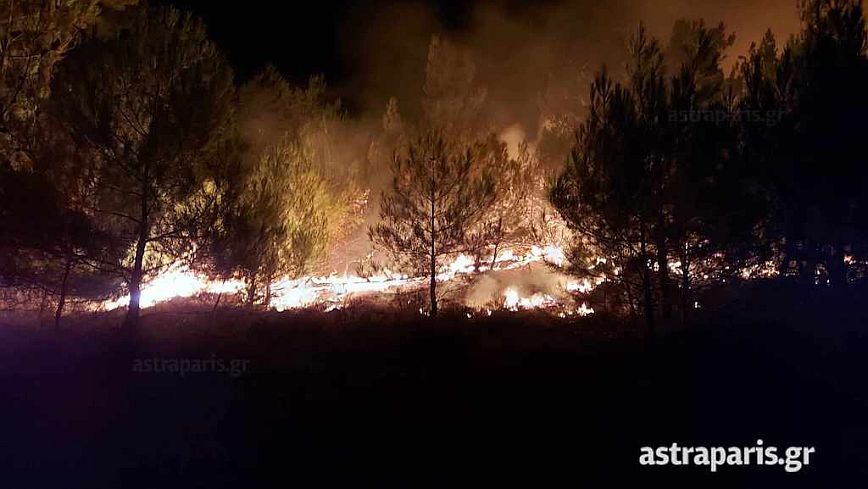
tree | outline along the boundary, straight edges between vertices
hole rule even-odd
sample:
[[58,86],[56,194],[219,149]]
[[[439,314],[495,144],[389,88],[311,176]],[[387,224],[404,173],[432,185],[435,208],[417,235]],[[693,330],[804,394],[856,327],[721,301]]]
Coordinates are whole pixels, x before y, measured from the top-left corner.
[[441,131],[449,138],[464,137],[472,141],[476,134],[489,132],[482,110],[487,94],[486,90],[477,86],[475,78],[476,66],[469,51],[438,36],[433,36],[429,45],[423,90],[423,122],[426,127]]
[[[592,84],[589,115],[578,131],[570,165],[552,191],[552,200],[579,235],[578,247],[596,249],[607,259],[618,259],[624,293],[639,299],[649,329],[653,330],[656,304],[662,318],[669,318],[674,305],[670,272],[673,263],[680,267],[681,311],[685,321],[692,306],[691,292],[695,285],[691,275],[717,275],[740,268],[733,265],[742,244],[752,240],[757,214],[743,211],[745,202],[755,202],[741,176],[745,168],[736,157],[736,116],[720,64],[726,48],[734,41],[722,25],[707,27],[703,21],[677,21],[666,57],[656,40],[650,39],[642,26],[629,43],[630,60],[624,84],[613,82],[604,69]],[[675,65],[671,75],[666,75],[666,60]],[[632,284],[642,284],[640,293],[632,292]],[[656,284],[651,282],[652,269],[656,269]]]
[[868,110],[868,96],[864,89],[868,79],[868,41],[862,3],[854,0],[813,0],[804,2],[802,9],[803,27],[795,59],[798,83],[794,107],[798,118],[793,170],[799,191],[787,194],[797,204],[794,219],[804,246],[813,256],[807,260],[806,271],[813,283],[816,265],[822,264],[832,286],[843,287],[847,284],[847,265],[844,257],[865,241],[864,215],[868,205],[865,194],[868,172],[863,154],[864,134],[868,127],[864,115]]
[[245,160],[256,161],[265,152],[288,142],[298,144],[317,173],[326,182],[335,201],[355,205],[340,205],[341,215],[331,213],[325,224],[332,249],[338,236],[345,237],[358,228],[361,217],[357,204],[365,200],[361,187],[368,176],[360,173],[360,156],[365,154],[369,145],[366,131],[346,115],[339,99],[331,99],[328,94],[328,88],[322,76],[311,76],[306,86],[296,86],[288,82],[272,67],[268,67],[239,89],[238,127],[246,147],[244,156]]
[[[629,60],[627,67],[628,86],[636,118],[633,136],[635,140],[627,144],[638,144],[640,161],[647,184],[641,197],[647,200],[640,206],[649,215],[644,216],[641,225],[650,236],[650,243],[640,242],[643,255],[650,252],[648,245],[653,242],[658,281],[660,309],[665,320],[671,315],[671,308],[668,257],[670,246],[666,231],[668,218],[665,192],[672,172],[672,162],[669,152],[670,139],[667,129],[668,96],[665,76],[664,56],[658,41],[648,36],[644,25],[640,25],[637,32],[628,42]],[[651,292],[645,289],[646,314],[651,314],[652,306]],[[647,289],[652,287],[649,282],[643,287]]]
[[[743,116],[737,125],[739,146],[738,157],[746,170],[745,174],[756,180],[758,188],[764,193],[766,215],[764,217],[767,240],[771,242],[769,252],[779,254],[778,270],[782,278],[791,275],[791,261],[796,262],[807,255],[800,252],[798,244],[802,238],[795,218],[802,192],[798,190],[793,163],[796,157],[797,136],[795,131],[798,121],[793,110],[798,84],[796,77],[794,43],[784,46],[779,55],[774,35],[769,31],[758,44],[752,44],[748,56],[737,65],[737,109]],[[800,273],[809,284],[814,282],[813,270],[808,274],[805,266]]]
[[481,144],[452,146],[438,133],[429,133],[411,142],[404,151],[395,151],[392,168],[393,180],[391,191],[383,195],[380,214],[381,222],[369,229],[369,236],[374,243],[388,251],[405,267],[429,277],[430,312],[433,317],[438,314],[437,275],[444,260],[466,249],[468,232],[478,223],[493,202],[494,192],[493,176],[489,168],[482,165],[474,156]]
[[475,257],[478,270],[484,257],[492,256],[489,268],[494,267],[499,252],[507,245],[525,242],[531,233],[533,215],[530,209],[540,174],[537,162],[525,142],[519,144],[518,155],[514,158],[509,156],[506,143],[497,138],[495,134],[491,133],[476,145],[474,157],[478,164],[492,174],[493,182],[491,203],[479,219],[479,223],[468,231],[467,242],[469,250]]
[[[668,59],[676,62],[669,84],[669,176],[662,191],[666,215],[664,232],[669,240],[669,257],[678,264],[681,318],[685,322],[693,306],[693,293],[698,286],[734,275],[744,268],[745,262],[761,250],[762,241],[756,231],[767,208],[762,195],[754,191],[757,187],[750,170],[739,156],[737,136],[739,124],[748,122],[734,102],[734,80],[725,78],[721,64],[734,39],[723,24],[708,27],[703,20],[677,22],[673,30]],[[752,120],[748,123],[765,123]]]
[[77,45],[85,29],[94,25],[103,10],[124,8],[137,0],[61,0],[55,1],[33,0],[5,1],[0,8],[0,156],[3,164],[17,166],[26,165],[31,156],[22,145],[20,138],[29,131],[40,103],[47,98],[51,78],[56,64]]
[[56,305],[54,325],[58,328],[70,295],[85,300],[105,299],[116,289],[117,284],[113,277],[102,275],[100,263],[119,258],[121,251],[110,235],[99,229],[91,215],[75,201],[74,196],[81,195],[71,190],[70,176],[64,175],[55,167],[43,167],[44,163],[50,159],[40,155],[39,166],[28,172],[16,172],[10,175],[8,191],[1,194],[0,205],[8,213],[4,223],[4,244],[7,248],[0,263],[0,287],[11,287],[20,291],[33,291],[41,294],[43,310],[52,300]]
[[206,188],[208,162],[225,134],[233,97],[232,75],[223,58],[206,36],[205,27],[199,20],[170,8],[143,7],[131,11],[121,29],[106,38],[91,38],[62,63],[53,84],[53,104],[57,114],[65,123],[73,138],[91,151],[90,168],[98,194],[94,200],[94,210],[120,239],[129,244],[130,257],[117,267],[130,291],[130,303],[125,325],[133,327],[139,322],[141,284],[146,277],[168,261],[184,256],[195,242],[188,232],[188,203]]
[[15,2],[5,2],[0,12],[0,132],[3,164],[25,165],[26,155],[19,154],[20,146],[16,140],[19,132],[23,131],[34,116],[38,103],[45,98],[54,64],[74,46],[79,37],[80,31],[94,20],[97,14],[97,1],[73,1],[47,2],[36,0],[23,0]]
[[434,36],[429,44],[422,97],[422,113],[420,117],[405,121],[398,110],[397,99],[390,100],[383,119],[384,130],[382,136],[372,148],[376,150],[375,156],[389,154],[382,147],[398,147],[418,134],[437,133],[454,148],[463,145],[472,148],[474,165],[493,175],[492,203],[467,231],[463,246],[475,259],[478,270],[491,255],[492,267],[498,253],[507,242],[516,243],[531,233],[530,213],[528,203],[542,177],[534,154],[523,141],[517,143],[517,151],[511,151],[506,144],[497,134],[490,112],[485,110],[486,90],[476,83],[476,66],[469,50],[439,36]]
[[57,64],[77,46],[87,28],[109,24],[104,14],[131,4],[136,1],[116,0],[55,1],[22,0],[2,3],[0,17],[0,201],[0,254],[4,255],[1,280],[3,287],[13,287],[18,290],[34,290],[42,294],[42,309],[51,300],[56,301],[55,326],[59,325],[69,294],[85,300],[105,299],[117,285],[111,278],[102,276],[95,257],[106,259],[117,255],[112,239],[94,225],[94,218],[82,205],[87,190],[86,175],[71,168],[79,155],[68,139],[58,132],[56,124],[44,109],[50,92],[50,82]]
[[[652,199],[651,176],[648,172],[653,168],[648,161],[648,152],[634,99],[629,90],[611,80],[606,70],[602,70],[591,85],[589,113],[585,122],[580,126],[567,168],[550,191],[552,203],[575,233],[578,239],[575,245],[596,250],[606,258],[618,260],[622,270],[618,277],[633,310],[638,302],[650,332],[654,330],[653,288],[650,269],[652,228],[656,220]],[[638,295],[634,287],[638,282]]]
[[776,116],[771,124],[763,125],[747,121],[740,126],[742,156],[750,165],[774,204],[770,229],[780,243],[782,276],[798,275],[800,283],[810,286],[820,283],[842,288],[848,284],[849,267],[845,256],[858,254],[866,244],[866,193],[868,178],[862,148],[866,125],[864,115],[868,109],[868,96],[864,89],[868,79],[868,39],[861,2],[848,0],[807,0],[800,3],[802,31],[779,50],[769,33],[740,66],[742,89],[739,102],[743,113]]
[[577,132],[568,167],[551,190],[551,201],[577,235],[577,247],[594,249],[608,260],[617,260],[622,272],[617,276],[623,290],[630,298],[631,310],[641,309],[650,333],[655,329],[655,291],[651,261],[656,262],[660,299],[664,316],[668,314],[668,257],[669,245],[666,233],[667,209],[664,191],[669,180],[671,168],[668,128],[668,100],[664,72],[664,58],[659,43],[647,35],[644,25],[640,25],[636,34],[630,39],[627,78],[623,84],[614,82],[604,67],[592,83],[588,116]]
[[344,212],[345,203],[318,171],[307,152],[299,143],[288,140],[266,149],[255,162],[230,183],[231,190],[225,195],[224,207],[215,231],[214,254],[218,269],[225,274],[237,273],[246,280],[248,305],[254,305],[259,288],[264,286],[264,304],[270,303],[272,281],[281,276],[295,278],[307,272],[325,255],[332,238],[330,222],[338,221]]
[[[0,208],[0,249],[9,259],[21,250],[22,241],[32,242],[39,233],[34,230],[32,237],[25,236],[32,228],[20,225],[29,221],[24,216],[33,217],[29,209],[19,206],[20,189],[26,188],[48,192],[41,204],[49,204],[53,195],[44,178],[35,177],[32,172],[35,156],[34,126],[38,121],[37,113],[48,92],[49,81],[56,62],[77,43],[81,29],[93,22],[98,12],[95,1],[71,1],[47,2],[36,0],[23,0],[4,3],[0,7],[0,198],[7,204]],[[4,268],[5,281],[12,281],[10,268]],[[30,221],[30,226],[35,227],[39,221]]]

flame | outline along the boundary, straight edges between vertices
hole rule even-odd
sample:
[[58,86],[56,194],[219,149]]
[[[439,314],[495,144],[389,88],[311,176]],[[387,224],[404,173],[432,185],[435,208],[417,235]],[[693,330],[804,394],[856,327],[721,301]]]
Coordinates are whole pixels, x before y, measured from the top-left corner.
[[327,310],[339,309],[341,304],[347,299],[353,296],[394,291],[400,288],[412,285],[420,286],[425,282],[425,278],[411,278],[405,275],[396,275],[384,274],[367,278],[351,275],[339,276],[335,274],[325,277],[308,277],[294,280],[286,279],[279,280],[272,287],[273,294],[269,306],[279,311],[308,307],[325,302],[328,306]]
[[565,291],[572,293],[578,292],[579,293],[587,293],[594,289],[598,285],[605,279],[599,278],[593,283],[588,279],[584,279],[578,282],[576,281],[568,281],[565,286]]
[[[239,280],[215,281],[193,272],[185,265],[175,264],[152,280],[143,284],[141,289],[140,304],[144,309],[173,299],[191,297],[203,293],[236,293],[243,290],[243,282]],[[111,310],[127,306],[131,297],[127,295],[116,300],[104,302],[103,309]]]
[[755,278],[771,278],[775,277],[780,273],[774,260],[768,260],[760,264],[748,266],[740,270],[739,273],[742,279],[747,280]]
[[521,309],[532,309],[555,306],[558,305],[558,301],[553,297],[547,294],[536,293],[528,297],[521,297],[518,291],[514,288],[510,287],[504,293],[504,307],[509,310],[514,311]]
[[519,291],[513,287],[509,287],[504,291],[503,298],[503,305],[505,309],[512,311],[539,309],[548,309],[555,308],[559,309],[558,316],[563,317],[576,315],[583,316],[594,314],[593,308],[588,307],[586,303],[582,303],[578,308],[573,309],[566,307],[555,297],[551,295],[538,292],[526,297],[522,297]]
[[[325,305],[327,311],[339,309],[350,298],[364,295],[393,293],[403,289],[424,287],[429,279],[425,277],[415,277],[386,271],[379,275],[368,277],[348,274],[295,278],[283,277],[271,284],[271,295],[269,307],[279,311],[309,307],[316,305]],[[141,293],[141,307],[146,308],[178,298],[192,297],[205,293],[241,293],[245,288],[244,280],[236,279],[222,281],[214,280],[190,270],[187,266],[178,264],[173,266],[143,285]],[[561,266],[566,260],[563,250],[556,246],[533,246],[525,253],[521,254],[512,249],[504,249],[486,265],[477,267],[473,257],[463,254],[457,255],[436,277],[439,282],[449,282],[457,278],[493,270],[513,270],[538,262],[546,262]],[[505,289],[503,304],[505,309],[516,311],[522,309],[559,308],[567,315],[588,315],[594,312],[584,304],[575,311],[565,307],[557,297],[537,292],[524,298],[515,287]],[[588,293],[601,282],[603,278],[592,281],[587,279],[577,282],[570,281],[563,286],[567,293]],[[130,299],[128,295],[102,304],[103,309],[111,310],[128,305]]]
[[473,258],[464,254],[459,254],[447,267],[446,271],[437,275],[437,280],[444,281],[452,280],[457,276],[463,274],[470,274],[476,272],[475,261]]

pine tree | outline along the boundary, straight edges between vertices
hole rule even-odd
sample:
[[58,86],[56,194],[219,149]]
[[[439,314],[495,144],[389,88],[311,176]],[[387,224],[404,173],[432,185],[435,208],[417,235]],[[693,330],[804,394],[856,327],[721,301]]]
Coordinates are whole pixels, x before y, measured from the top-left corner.
[[551,190],[551,201],[578,238],[577,246],[590,247],[609,259],[616,259],[622,271],[617,277],[632,311],[640,307],[649,330],[654,330],[654,307],[651,271],[652,232],[656,216],[653,200],[647,142],[634,99],[629,89],[613,81],[604,69],[598,74],[591,87],[589,113],[585,122],[580,126],[567,168]]
[[187,232],[187,204],[203,190],[207,179],[207,164],[216,149],[229,117],[233,95],[232,75],[223,58],[206,36],[204,24],[171,8],[142,7],[131,11],[118,31],[102,38],[89,39],[62,63],[53,82],[53,106],[75,140],[91,152],[90,168],[100,193],[96,206],[106,225],[130,246],[130,257],[118,268],[127,283],[131,298],[125,325],[134,326],[138,323],[141,285],[145,278],[167,262],[188,254],[194,242]]
[[435,317],[438,312],[437,276],[445,259],[466,250],[468,232],[478,224],[492,204],[494,197],[494,185],[492,172],[475,158],[481,144],[452,146],[439,133],[429,133],[411,142],[405,151],[396,152],[393,159],[393,183],[389,192],[384,193],[380,212],[381,222],[370,228],[369,235],[373,242],[389,252],[405,267],[429,277],[430,314]]

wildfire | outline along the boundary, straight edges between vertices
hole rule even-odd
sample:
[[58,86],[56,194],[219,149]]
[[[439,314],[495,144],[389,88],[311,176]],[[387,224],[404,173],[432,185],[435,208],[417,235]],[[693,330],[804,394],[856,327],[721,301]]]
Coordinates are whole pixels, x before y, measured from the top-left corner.
[[584,279],[580,282],[572,281],[568,281],[565,286],[565,289],[569,292],[587,293],[594,289],[598,285],[604,280],[602,278],[592,282],[588,279]]
[[[293,279],[286,276],[272,283],[269,307],[278,311],[325,305],[327,310],[339,309],[349,298],[367,295],[392,293],[402,290],[423,288],[427,283],[428,277],[414,277],[387,272],[375,276],[365,277],[349,274],[340,275],[336,273],[326,276],[311,276]],[[246,288],[243,280],[233,279],[224,281],[214,280],[192,271],[186,265],[175,265],[143,285],[141,293],[141,306],[145,308],[174,299],[192,297],[205,293],[216,294],[239,294]],[[533,246],[524,254],[512,249],[503,250],[496,258],[478,267],[473,257],[463,254],[457,255],[437,276],[438,282],[447,283],[461,277],[468,277],[489,271],[514,270],[534,263],[545,262],[561,265],[566,260],[562,249],[555,246]],[[563,304],[562,300],[552,295],[538,292],[523,297],[516,287],[508,287],[503,294],[503,308],[513,311],[531,309],[559,309],[562,315],[591,315],[594,311],[584,304],[574,310]],[[585,280],[579,282],[569,281],[561,285],[568,294],[589,292],[602,281]],[[129,295],[102,304],[104,309],[111,310],[129,305]]]
[[752,265],[744,268],[740,271],[740,275],[743,279],[748,280],[754,278],[770,278],[775,277],[780,273],[776,264],[773,260],[769,260],[760,264]]
[[[160,275],[142,286],[140,302],[141,307],[145,308],[177,298],[192,297],[204,293],[237,293],[243,289],[244,283],[239,280],[218,281],[208,279],[193,272],[185,265],[173,265]],[[116,300],[104,302],[103,306],[107,311],[127,306],[131,297],[127,295]]]
[[504,293],[504,307],[509,310],[514,311],[521,309],[531,309],[554,306],[558,304],[557,300],[548,294],[536,293],[528,297],[522,297],[515,288],[508,288]]
[[347,299],[353,296],[392,292],[403,287],[423,285],[425,278],[411,278],[405,275],[396,275],[384,274],[366,278],[353,275],[345,275],[341,276],[335,274],[325,277],[307,277],[293,280],[287,279],[280,280],[272,286],[274,295],[268,305],[278,311],[308,307],[318,304],[327,304],[329,310],[337,309]]

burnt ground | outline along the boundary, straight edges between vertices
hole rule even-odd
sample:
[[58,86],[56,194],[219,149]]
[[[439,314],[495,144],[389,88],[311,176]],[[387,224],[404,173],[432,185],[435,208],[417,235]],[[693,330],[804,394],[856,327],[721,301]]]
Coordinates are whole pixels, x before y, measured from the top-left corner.
[[[530,314],[499,314],[471,321],[459,315],[425,322],[379,310],[288,314],[150,314],[139,333],[131,336],[110,327],[117,318],[77,318],[58,333],[14,324],[0,327],[0,485],[10,488],[325,487],[428,487],[524,485],[530,487],[765,487],[858,488],[868,485],[868,310],[861,304],[866,290],[804,292],[758,285],[733,295],[725,305],[705,309],[689,327],[672,327],[649,341],[631,326],[600,316],[565,323]],[[705,467],[643,467],[638,464],[639,447],[663,445],[752,446],[758,437],[773,446],[816,446],[811,465],[791,474],[778,467],[723,467],[713,474]],[[236,376],[223,372],[136,372],[135,361],[152,358],[247,360],[248,370]]]

